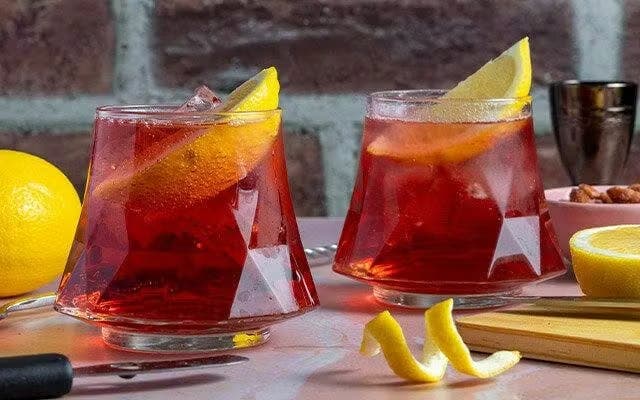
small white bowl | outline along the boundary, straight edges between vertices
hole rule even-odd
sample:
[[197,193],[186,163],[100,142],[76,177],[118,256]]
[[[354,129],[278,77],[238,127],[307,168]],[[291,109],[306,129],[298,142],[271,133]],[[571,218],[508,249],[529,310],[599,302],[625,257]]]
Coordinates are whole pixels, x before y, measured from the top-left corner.
[[[569,241],[573,234],[580,230],[596,227],[625,224],[640,224],[640,204],[608,204],[574,203],[569,201],[569,195],[574,186],[549,189],[545,190],[545,195],[553,226],[557,235],[562,253],[570,261]],[[598,190],[602,192],[615,185],[608,186],[593,186]],[[626,183],[617,186],[627,187]]]

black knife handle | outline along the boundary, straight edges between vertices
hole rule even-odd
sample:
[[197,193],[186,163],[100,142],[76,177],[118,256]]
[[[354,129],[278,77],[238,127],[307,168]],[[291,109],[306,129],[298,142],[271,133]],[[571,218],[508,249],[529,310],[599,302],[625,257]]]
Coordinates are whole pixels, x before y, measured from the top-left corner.
[[59,397],[69,392],[72,386],[73,374],[72,366],[68,358],[63,355],[51,353],[0,358],[0,399],[15,400],[51,398]]

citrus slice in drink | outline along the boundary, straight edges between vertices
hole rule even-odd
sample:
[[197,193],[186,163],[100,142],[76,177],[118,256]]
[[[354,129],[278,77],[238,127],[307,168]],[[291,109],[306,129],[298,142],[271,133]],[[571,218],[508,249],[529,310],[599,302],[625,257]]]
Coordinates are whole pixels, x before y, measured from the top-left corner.
[[120,201],[124,197],[134,203],[139,202],[146,207],[179,207],[214,196],[244,178],[271,150],[278,133],[281,113],[277,110],[279,86],[276,69],[272,67],[262,71],[233,91],[223,105],[212,112],[211,122],[184,123],[179,131],[145,148],[132,159],[124,163],[95,187],[93,194],[100,197]]
[[474,361],[471,357],[470,352],[457,331],[452,315],[453,299],[448,299],[433,306],[425,312],[425,339],[423,347],[422,361],[416,360],[409,349],[401,327],[388,311],[378,314],[375,318],[365,325],[360,351],[364,356],[374,356],[382,352],[389,366],[396,375],[407,380],[417,382],[437,382],[443,378],[448,361],[459,371],[480,378],[488,378],[496,376],[514,366],[521,359],[518,351],[499,351],[480,361]]
[[575,274],[582,291],[588,296],[604,297],[640,298],[640,225],[618,225],[616,226],[599,227],[578,231],[570,240],[570,249],[572,257],[572,263]]
[[517,119],[504,121],[487,123],[468,123],[410,122],[398,123],[388,126],[385,132],[379,136],[368,146],[367,151],[373,155],[393,158],[398,161],[425,164],[440,164],[464,162],[482,153],[492,147],[502,138],[522,132],[530,122],[526,119]]
[[370,154],[389,157],[402,161],[425,163],[462,162],[491,148],[500,138],[519,132],[526,121],[517,119],[518,115],[527,102],[531,84],[531,65],[528,38],[525,37],[495,59],[490,61],[451,90],[441,97],[446,101],[436,102],[426,110],[424,118],[429,124],[419,123],[413,131],[401,129],[383,134],[374,140],[366,149]]

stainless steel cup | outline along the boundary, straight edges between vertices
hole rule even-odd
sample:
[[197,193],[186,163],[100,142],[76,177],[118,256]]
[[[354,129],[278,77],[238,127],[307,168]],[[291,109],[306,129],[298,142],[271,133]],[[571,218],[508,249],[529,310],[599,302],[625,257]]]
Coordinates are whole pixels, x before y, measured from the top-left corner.
[[570,80],[553,83],[550,87],[551,110],[554,133],[562,161],[573,183],[606,184],[620,183],[621,178],[628,156],[634,129],[637,93],[637,84],[632,82],[603,82]]

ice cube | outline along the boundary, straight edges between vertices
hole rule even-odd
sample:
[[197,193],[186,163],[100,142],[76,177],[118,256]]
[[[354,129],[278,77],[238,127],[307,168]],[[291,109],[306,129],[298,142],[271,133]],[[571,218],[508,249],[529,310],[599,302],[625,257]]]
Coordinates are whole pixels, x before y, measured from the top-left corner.
[[200,112],[213,110],[221,104],[222,100],[211,90],[206,86],[204,85],[197,88],[194,95],[176,110],[178,112]]

